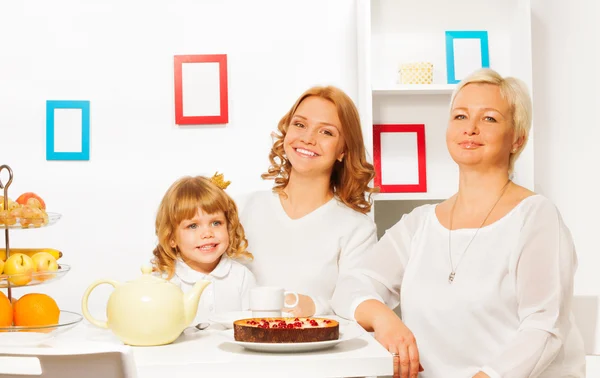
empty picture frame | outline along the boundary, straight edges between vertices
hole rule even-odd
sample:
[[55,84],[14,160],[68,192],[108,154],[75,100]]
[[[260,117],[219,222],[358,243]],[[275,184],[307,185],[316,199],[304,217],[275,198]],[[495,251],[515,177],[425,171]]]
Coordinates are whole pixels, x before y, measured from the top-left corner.
[[487,31],[446,31],[446,52],[447,82],[452,85],[459,82],[472,72],[480,68],[487,68],[490,66],[489,61],[489,56],[488,35]]
[[90,154],[90,101],[74,101],[48,100],[46,103],[46,160],[89,160]]
[[426,167],[425,131],[424,124],[384,124],[373,126],[373,138],[374,164],[376,173],[375,178],[375,185],[380,188],[380,193],[427,192]]
[[210,55],[179,55],[174,57],[175,116],[177,125],[228,124],[228,90],[227,67],[227,54],[212,54]]

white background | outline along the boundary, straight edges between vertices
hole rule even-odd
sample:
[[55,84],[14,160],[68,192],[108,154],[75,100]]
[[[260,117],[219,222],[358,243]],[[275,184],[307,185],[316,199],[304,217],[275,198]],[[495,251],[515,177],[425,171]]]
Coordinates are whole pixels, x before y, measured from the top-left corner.
[[[0,18],[0,134],[0,164],[9,164],[16,174],[10,193],[13,198],[26,191],[38,192],[46,201],[49,210],[63,213],[63,219],[53,227],[35,231],[16,231],[10,234],[13,247],[53,247],[64,251],[63,263],[72,264],[72,271],[63,279],[50,285],[16,290],[17,296],[32,290],[53,294],[62,309],[78,311],[83,290],[97,278],[125,280],[139,276],[139,266],[149,260],[154,243],[154,214],[164,192],[175,179],[186,174],[210,174],[221,170],[232,183],[228,191],[235,195],[272,185],[259,179],[267,167],[271,132],[302,91],[314,84],[335,84],[355,98],[357,92],[355,14],[354,0],[306,0],[301,2],[180,0],[167,3],[107,0],[59,0],[51,2],[35,0],[26,2],[2,2]],[[596,0],[584,0],[567,3],[556,0],[532,0],[535,118],[535,189],[557,203],[576,241],[581,265],[576,277],[576,293],[581,296],[600,295],[598,235],[597,165],[600,158],[600,127],[596,113],[600,106],[596,88],[600,87],[598,51],[600,40],[597,18],[600,13]],[[174,124],[173,56],[181,54],[207,54],[228,53],[230,122],[225,126],[180,127]],[[89,162],[45,162],[45,101],[66,99],[91,101],[91,154]],[[106,289],[93,298],[92,312],[100,318],[103,314],[103,302],[110,290]]]
[[381,148],[381,167],[382,174],[381,181],[382,185],[415,185],[419,184],[419,165],[417,136],[417,132],[383,132],[380,134]]
[[219,63],[215,62],[203,62],[201,63],[182,63],[182,82],[183,116],[220,116],[220,98]]
[[82,152],[82,134],[83,128],[82,109],[54,109],[54,152]]

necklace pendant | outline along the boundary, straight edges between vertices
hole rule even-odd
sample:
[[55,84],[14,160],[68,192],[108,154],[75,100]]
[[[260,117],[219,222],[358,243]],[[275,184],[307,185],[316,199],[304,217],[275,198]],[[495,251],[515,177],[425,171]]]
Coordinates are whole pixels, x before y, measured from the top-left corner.
[[449,283],[452,283],[455,277],[455,272],[451,272],[449,275],[448,280]]

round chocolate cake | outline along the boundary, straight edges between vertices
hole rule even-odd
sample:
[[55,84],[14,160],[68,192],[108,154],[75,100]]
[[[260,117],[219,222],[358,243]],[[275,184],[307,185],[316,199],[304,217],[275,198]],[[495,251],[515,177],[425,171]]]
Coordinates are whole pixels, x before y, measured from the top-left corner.
[[236,341],[264,343],[296,343],[313,342],[335,340],[339,339],[339,324],[336,320],[321,318],[293,318],[254,318],[238,320],[234,322],[234,337]]

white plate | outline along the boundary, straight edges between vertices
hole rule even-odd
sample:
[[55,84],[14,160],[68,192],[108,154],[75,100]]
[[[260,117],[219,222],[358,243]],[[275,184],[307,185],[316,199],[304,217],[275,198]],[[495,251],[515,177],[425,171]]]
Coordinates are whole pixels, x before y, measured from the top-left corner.
[[[243,319],[253,318],[251,311],[235,311],[231,312],[219,313],[211,315],[207,320],[212,323],[219,324],[228,329],[233,329],[233,323],[238,320]],[[284,317],[293,316],[290,314],[283,311],[282,316]]]
[[261,352],[268,352],[272,353],[301,352],[316,351],[331,348],[342,342],[344,342],[359,337],[365,332],[358,327],[350,325],[346,326],[340,325],[340,336],[338,340],[302,343],[267,343],[245,342],[236,341],[234,338],[234,334],[232,329],[218,333],[226,338],[228,342],[239,345],[249,350]]

